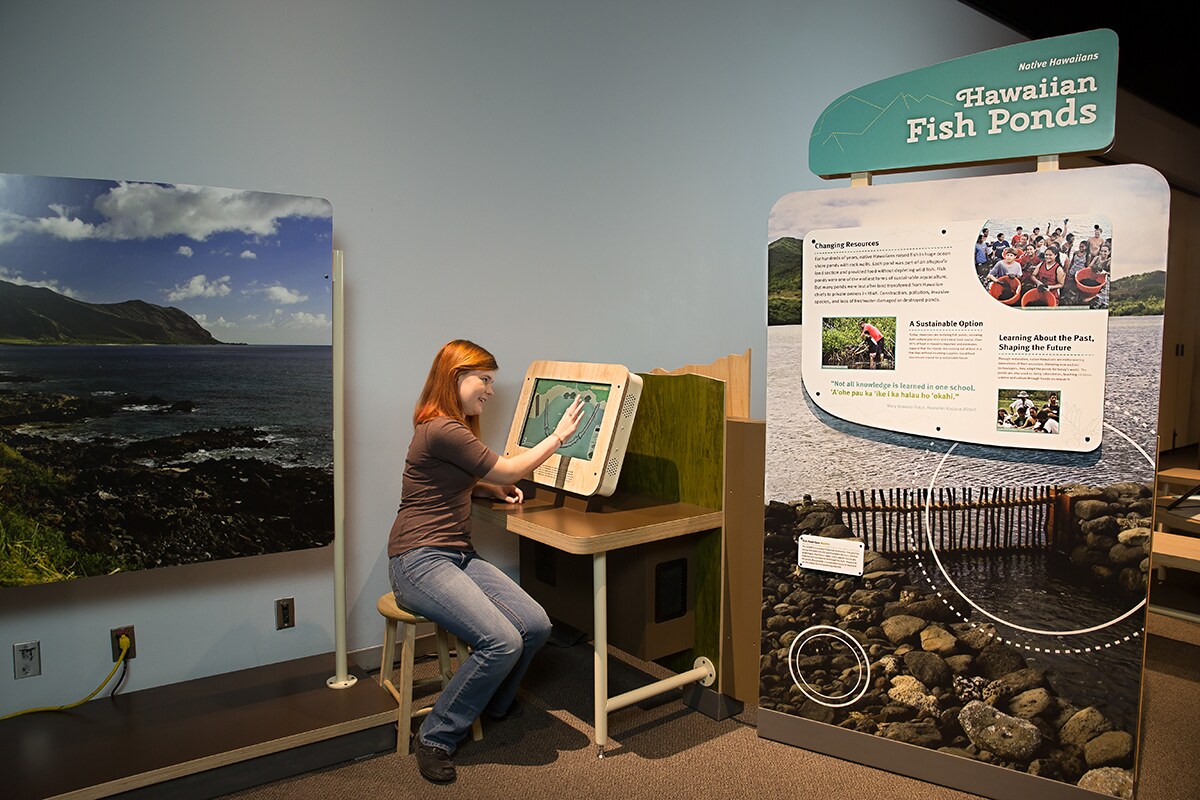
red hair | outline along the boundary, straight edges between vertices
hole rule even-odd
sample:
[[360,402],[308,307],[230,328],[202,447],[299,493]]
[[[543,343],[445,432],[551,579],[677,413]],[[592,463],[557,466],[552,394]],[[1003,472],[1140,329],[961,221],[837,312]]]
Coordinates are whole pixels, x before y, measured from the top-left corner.
[[499,369],[495,357],[485,349],[470,341],[459,339],[446,343],[435,356],[415,409],[413,419],[414,426],[439,417],[449,417],[463,423],[478,437],[480,432],[478,416],[464,416],[461,404],[458,380],[460,376],[472,371],[493,371]]

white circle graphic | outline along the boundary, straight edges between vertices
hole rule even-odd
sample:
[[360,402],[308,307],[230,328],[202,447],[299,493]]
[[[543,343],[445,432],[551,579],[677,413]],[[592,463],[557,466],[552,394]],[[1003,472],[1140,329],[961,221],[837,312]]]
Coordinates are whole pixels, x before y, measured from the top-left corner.
[[[928,500],[925,505],[925,536],[929,551],[941,575],[949,585],[965,602],[985,616],[1008,627],[1034,635],[1057,636],[1070,636],[1092,633],[1114,625],[1126,619],[1144,607],[1147,602],[1145,598],[1126,612],[1106,622],[1091,627],[1072,630],[1049,630],[1033,628],[1013,623],[987,611],[976,603],[961,590],[949,576],[942,563],[933,542],[931,531],[933,490],[939,472],[947,459],[957,446],[955,442],[943,456],[930,479]],[[1144,451],[1120,432],[1105,423],[1107,427],[1130,441],[1145,457],[1150,458]]]
[[[809,699],[823,706],[836,708],[850,705],[858,701],[866,692],[870,684],[870,665],[868,656],[860,642],[842,629],[828,625],[816,625],[799,632],[789,647],[788,658],[789,671],[794,682]],[[795,661],[798,655],[798,649],[812,641],[823,638],[829,638],[848,645],[855,656],[858,670],[858,679],[852,688],[840,695],[831,695],[825,694],[809,684],[802,674],[796,669]]]

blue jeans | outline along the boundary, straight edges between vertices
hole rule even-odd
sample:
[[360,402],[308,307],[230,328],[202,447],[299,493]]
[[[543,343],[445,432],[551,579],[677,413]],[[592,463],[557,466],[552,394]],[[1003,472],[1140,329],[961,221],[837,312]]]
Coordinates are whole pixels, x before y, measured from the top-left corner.
[[390,576],[398,604],[431,620],[465,641],[474,651],[459,667],[419,729],[418,736],[425,745],[438,747],[453,754],[476,718],[484,711],[493,716],[503,715],[511,707],[519,684],[534,654],[548,640],[552,627],[544,609],[500,570],[472,551],[426,546],[390,558]]

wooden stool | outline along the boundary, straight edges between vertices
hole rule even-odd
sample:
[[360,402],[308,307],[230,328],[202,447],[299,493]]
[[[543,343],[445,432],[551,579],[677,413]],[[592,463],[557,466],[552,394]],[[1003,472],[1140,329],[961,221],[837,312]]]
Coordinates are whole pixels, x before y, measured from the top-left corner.
[[[460,664],[467,657],[468,649],[462,641],[439,625],[434,625],[439,664],[439,677],[413,682],[416,625],[431,621],[398,606],[393,591],[382,594],[377,603],[377,610],[386,619],[379,677],[379,684],[389,691],[398,703],[397,753],[408,755],[412,718],[427,715],[433,706],[423,707],[414,711],[412,705],[414,687],[424,686],[439,683],[444,690],[454,672],[450,659],[451,639]],[[403,626],[403,637],[400,641],[401,647],[400,665],[398,669],[399,689],[390,680],[394,660],[398,623]],[[481,721],[477,718],[472,725],[472,737],[476,742],[482,739]]]

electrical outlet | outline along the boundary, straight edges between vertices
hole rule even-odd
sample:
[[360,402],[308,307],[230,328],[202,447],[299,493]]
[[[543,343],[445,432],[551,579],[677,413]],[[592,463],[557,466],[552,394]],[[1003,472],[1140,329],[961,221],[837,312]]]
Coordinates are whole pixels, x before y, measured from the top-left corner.
[[122,634],[127,635],[130,641],[129,650],[125,657],[127,661],[136,657],[136,645],[135,630],[134,626],[130,625],[111,629],[110,635],[112,650],[112,659],[115,663],[120,657],[121,651],[120,638]]
[[41,674],[40,648],[40,641],[13,644],[14,672],[15,679],[19,679],[37,676]]
[[295,604],[294,597],[275,599],[275,621],[277,630],[295,627]]

